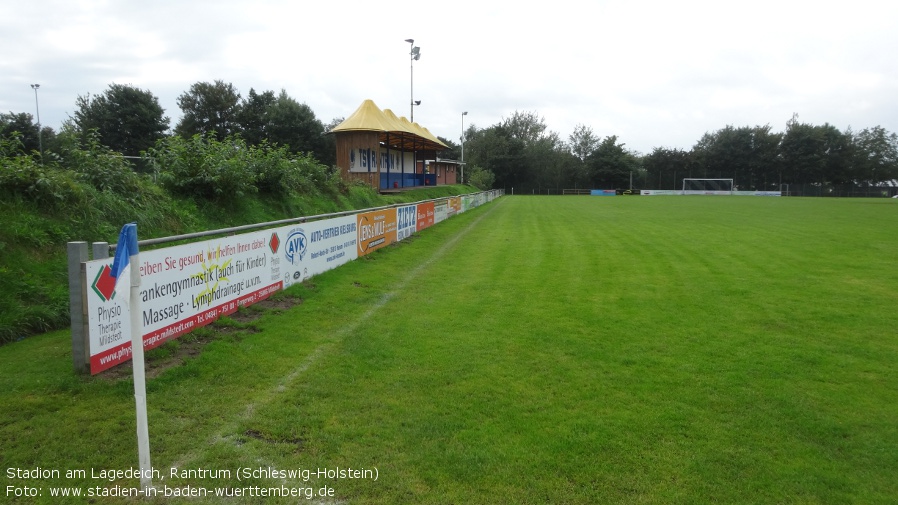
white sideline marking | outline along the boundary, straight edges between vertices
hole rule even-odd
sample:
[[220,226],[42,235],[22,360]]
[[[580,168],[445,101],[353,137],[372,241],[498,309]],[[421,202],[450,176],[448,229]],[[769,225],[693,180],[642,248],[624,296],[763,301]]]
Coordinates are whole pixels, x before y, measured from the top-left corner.
[[[257,407],[268,403],[275,399],[279,394],[287,390],[289,385],[305,372],[323,355],[338,342],[354,331],[381,309],[399,292],[403,290],[424,269],[430,266],[445,255],[449,249],[465,236],[499,205],[505,200],[499,198],[486,212],[479,216],[446,243],[445,247],[441,247],[428,259],[411,270],[364,313],[353,321],[337,330],[331,340],[319,345],[302,360],[298,366],[285,376],[263,397],[247,405],[242,414],[238,415],[232,422],[228,423],[210,439],[208,445],[225,442],[229,442],[245,451],[246,444],[234,444],[232,439],[240,434],[235,433],[240,423],[251,418],[255,412]],[[179,468],[189,466],[187,461],[182,460],[170,466]],[[196,459],[197,451],[185,454],[186,459],[191,460]],[[257,457],[256,462],[264,467],[266,463]]]

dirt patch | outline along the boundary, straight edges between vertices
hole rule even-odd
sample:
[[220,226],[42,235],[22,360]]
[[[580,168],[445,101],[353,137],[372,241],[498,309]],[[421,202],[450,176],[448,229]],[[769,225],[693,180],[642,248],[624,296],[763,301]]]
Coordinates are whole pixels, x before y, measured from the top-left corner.
[[301,438],[291,437],[272,437],[264,434],[257,430],[250,429],[244,432],[243,436],[261,441],[270,444],[282,444],[294,447],[293,452],[302,452],[306,441]]
[[[159,348],[147,352],[145,358],[145,375],[148,379],[156,377],[166,370],[181,365],[190,359],[199,355],[206,344],[225,334],[221,329],[206,327],[181,337],[175,341],[165,344]],[[116,381],[133,377],[133,371],[132,360],[103,372],[98,378]]]
[[284,296],[277,299],[270,299],[270,298],[258,303],[250,308],[258,306],[266,310],[286,310],[303,302],[302,298],[298,297],[290,297]]
[[[224,317],[207,326],[203,327],[146,353],[145,372],[147,378],[154,378],[170,368],[179,366],[199,355],[208,343],[224,338],[237,339],[260,331],[253,322],[265,314],[277,314],[303,302],[302,297],[288,296],[278,296],[273,299],[269,298]],[[97,378],[115,381],[129,378],[134,375],[131,361],[103,372]]]

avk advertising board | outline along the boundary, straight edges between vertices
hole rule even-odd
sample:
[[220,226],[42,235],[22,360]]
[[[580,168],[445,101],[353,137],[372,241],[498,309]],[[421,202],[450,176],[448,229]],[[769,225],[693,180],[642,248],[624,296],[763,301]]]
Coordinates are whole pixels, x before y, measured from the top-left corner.
[[357,258],[357,216],[348,216],[294,225],[279,229],[281,236],[285,237],[279,265],[285,288],[286,287],[351,261]]
[[357,253],[359,257],[363,256],[380,248],[394,243],[397,239],[397,232],[396,209],[394,208],[380,210],[357,214],[357,243],[358,249]]

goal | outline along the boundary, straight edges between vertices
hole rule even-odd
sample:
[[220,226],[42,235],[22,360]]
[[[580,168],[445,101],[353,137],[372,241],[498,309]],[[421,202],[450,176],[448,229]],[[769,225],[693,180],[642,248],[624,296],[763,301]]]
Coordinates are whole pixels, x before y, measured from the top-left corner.
[[683,185],[682,194],[687,195],[733,195],[734,187],[732,178],[726,179],[720,178],[716,179],[700,178],[683,178]]

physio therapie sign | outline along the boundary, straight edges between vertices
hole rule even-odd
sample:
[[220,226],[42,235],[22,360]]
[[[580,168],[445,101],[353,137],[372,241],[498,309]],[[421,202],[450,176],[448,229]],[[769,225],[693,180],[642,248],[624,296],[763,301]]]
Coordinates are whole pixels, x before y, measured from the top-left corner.
[[[357,216],[349,216],[210,240],[167,248],[141,252],[139,268],[141,276],[140,291],[144,348],[151,349],[235,311],[241,306],[253,304],[288,286],[357,258]],[[128,304],[117,298],[114,291],[115,280],[110,276],[112,259],[86,262],[88,332],[91,374],[95,374],[131,359],[130,314]]]
[[[140,253],[140,264],[131,266],[139,269],[141,276],[140,297],[144,347],[150,349],[237,310],[239,306],[253,303],[282,288],[282,279],[271,279],[278,263],[271,248],[277,243],[268,233],[256,233],[144,252]],[[86,263],[86,277],[90,285],[87,300],[91,374],[97,373],[128,360],[131,356],[130,312],[128,304],[115,296],[114,279],[110,276],[112,260],[100,260]]]

